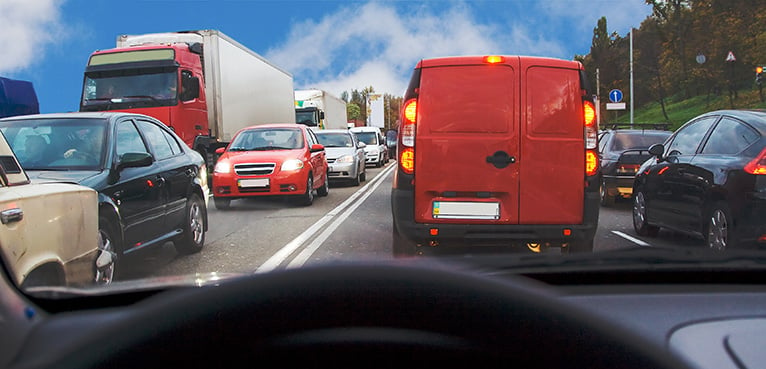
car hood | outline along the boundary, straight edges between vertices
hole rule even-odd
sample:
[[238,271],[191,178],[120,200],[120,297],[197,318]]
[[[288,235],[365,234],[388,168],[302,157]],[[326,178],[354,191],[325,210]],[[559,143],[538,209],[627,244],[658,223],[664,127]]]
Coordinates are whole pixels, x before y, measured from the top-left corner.
[[290,159],[302,159],[304,151],[300,148],[295,150],[280,150],[258,151],[244,151],[240,152],[236,151],[228,151],[218,160],[228,160],[232,164],[258,162],[280,163]]
[[328,159],[335,159],[345,155],[354,155],[355,151],[354,148],[340,147],[325,147],[326,154]]
[[27,175],[33,183],[46,183],[57,182],[70,183],[83,184],[102,173],[104,171],[84,170],[75,170],[73,171],[27,171]]

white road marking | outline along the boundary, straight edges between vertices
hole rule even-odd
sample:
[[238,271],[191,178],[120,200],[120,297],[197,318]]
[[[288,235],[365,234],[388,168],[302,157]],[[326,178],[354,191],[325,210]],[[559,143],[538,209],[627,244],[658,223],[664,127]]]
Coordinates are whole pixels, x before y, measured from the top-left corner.
[[640,246],[645,247],[651,247],[651,244],[644,242],[644,241],[626,234],[622,232],[618,231],[613,231],[611,232],[630,241]]
[[[294,239],[290,241],[265,262],[256,269],[255,273],[265,273],[274,270],[305,243],[315,235],[321,231],[323,227],[361,196],[365,194],[369,188],[371,193],[376,187],[391,172],[391,168],[396,168],[395,161],[371,181],[364,186],[335,208],[326,214],[315,223]],[[349,212],[342,217],[341,222],[359,205],[357,203]],[[366,194],[359,202],[359,204],[364,201],[369,194]],[[314,250],[320,246],[317,244]],[[340,223],[333,228],[337,228]]]

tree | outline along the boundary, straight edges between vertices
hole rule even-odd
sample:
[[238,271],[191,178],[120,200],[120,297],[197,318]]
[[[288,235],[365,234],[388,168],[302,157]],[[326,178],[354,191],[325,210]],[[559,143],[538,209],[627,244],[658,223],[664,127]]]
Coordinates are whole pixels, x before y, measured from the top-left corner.
[[346,106],[347,116],[347,120],[349,121],[360,120],[361,118],[361,109],[358,104],[357,104],[353,102],[348,102]]

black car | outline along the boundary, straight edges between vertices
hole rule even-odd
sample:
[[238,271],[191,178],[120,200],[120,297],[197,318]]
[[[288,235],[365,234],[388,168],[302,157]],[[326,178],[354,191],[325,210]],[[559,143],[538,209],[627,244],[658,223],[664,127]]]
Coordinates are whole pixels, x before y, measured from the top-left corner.
[[679,129],[665,144],[656,144],[648,149],[653,157],[641,166],[634,182],[633,221],[635,230],[639,235],[656,236],[660,227],[702,236],[711,249],[722,250],[739,245],[766,245],[766,111],[725,110],[711,112],[694,118]]
[[201,156],[183,144],[182,140],[160,121],[144,115],[112,112],[108,113],[73,113],[32,115],[1,119],[0,128],[33,182],[69,182],[91,187],[99,192],[99,226],[100,248],[106,251],[97,264],[104,269],[104,280],[100,283],[109,283],[114,278],[118,260],[122,256],[142,248],[173,241],[178,254],[196,253],[203,247],[207,225],[207,200],[208,196],[207,171]]
[[602,177],[600,188],[601,204],[605,206],[614,205],[616,198],[628,198],[632,197],[633,182],[639,167],[642,163],[651,157],[647,150],[651,145],[663,142],[673,133],[667,130],[667,124],[636,124],[618,125],[614,124],[600,133],[599,142],[599,149]]

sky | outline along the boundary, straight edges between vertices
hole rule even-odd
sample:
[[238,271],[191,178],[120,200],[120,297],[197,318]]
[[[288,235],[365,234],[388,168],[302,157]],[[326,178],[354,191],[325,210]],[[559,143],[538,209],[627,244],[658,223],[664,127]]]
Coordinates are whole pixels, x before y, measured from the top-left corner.
[[599,18],[606,15],[609,31],[625,35],[651,13],[651,7],[642,0],[417,0],[404,1],[356,0],[122,0],[0,0],[0,76],[30,81],[35,85],[42,113],[74,111],[78,110],[84,68],[90,54],[95,50],[114,48],[117,35],[205,29],[217,29],[294,75],[294,89],[320,88],[338,96],[344,91],[372,86],[376,92],[402,96],[413,68],[419,59],[444,56],[497,54],[544,56],[571,60],[576,55],[589,53],[594,28]]

